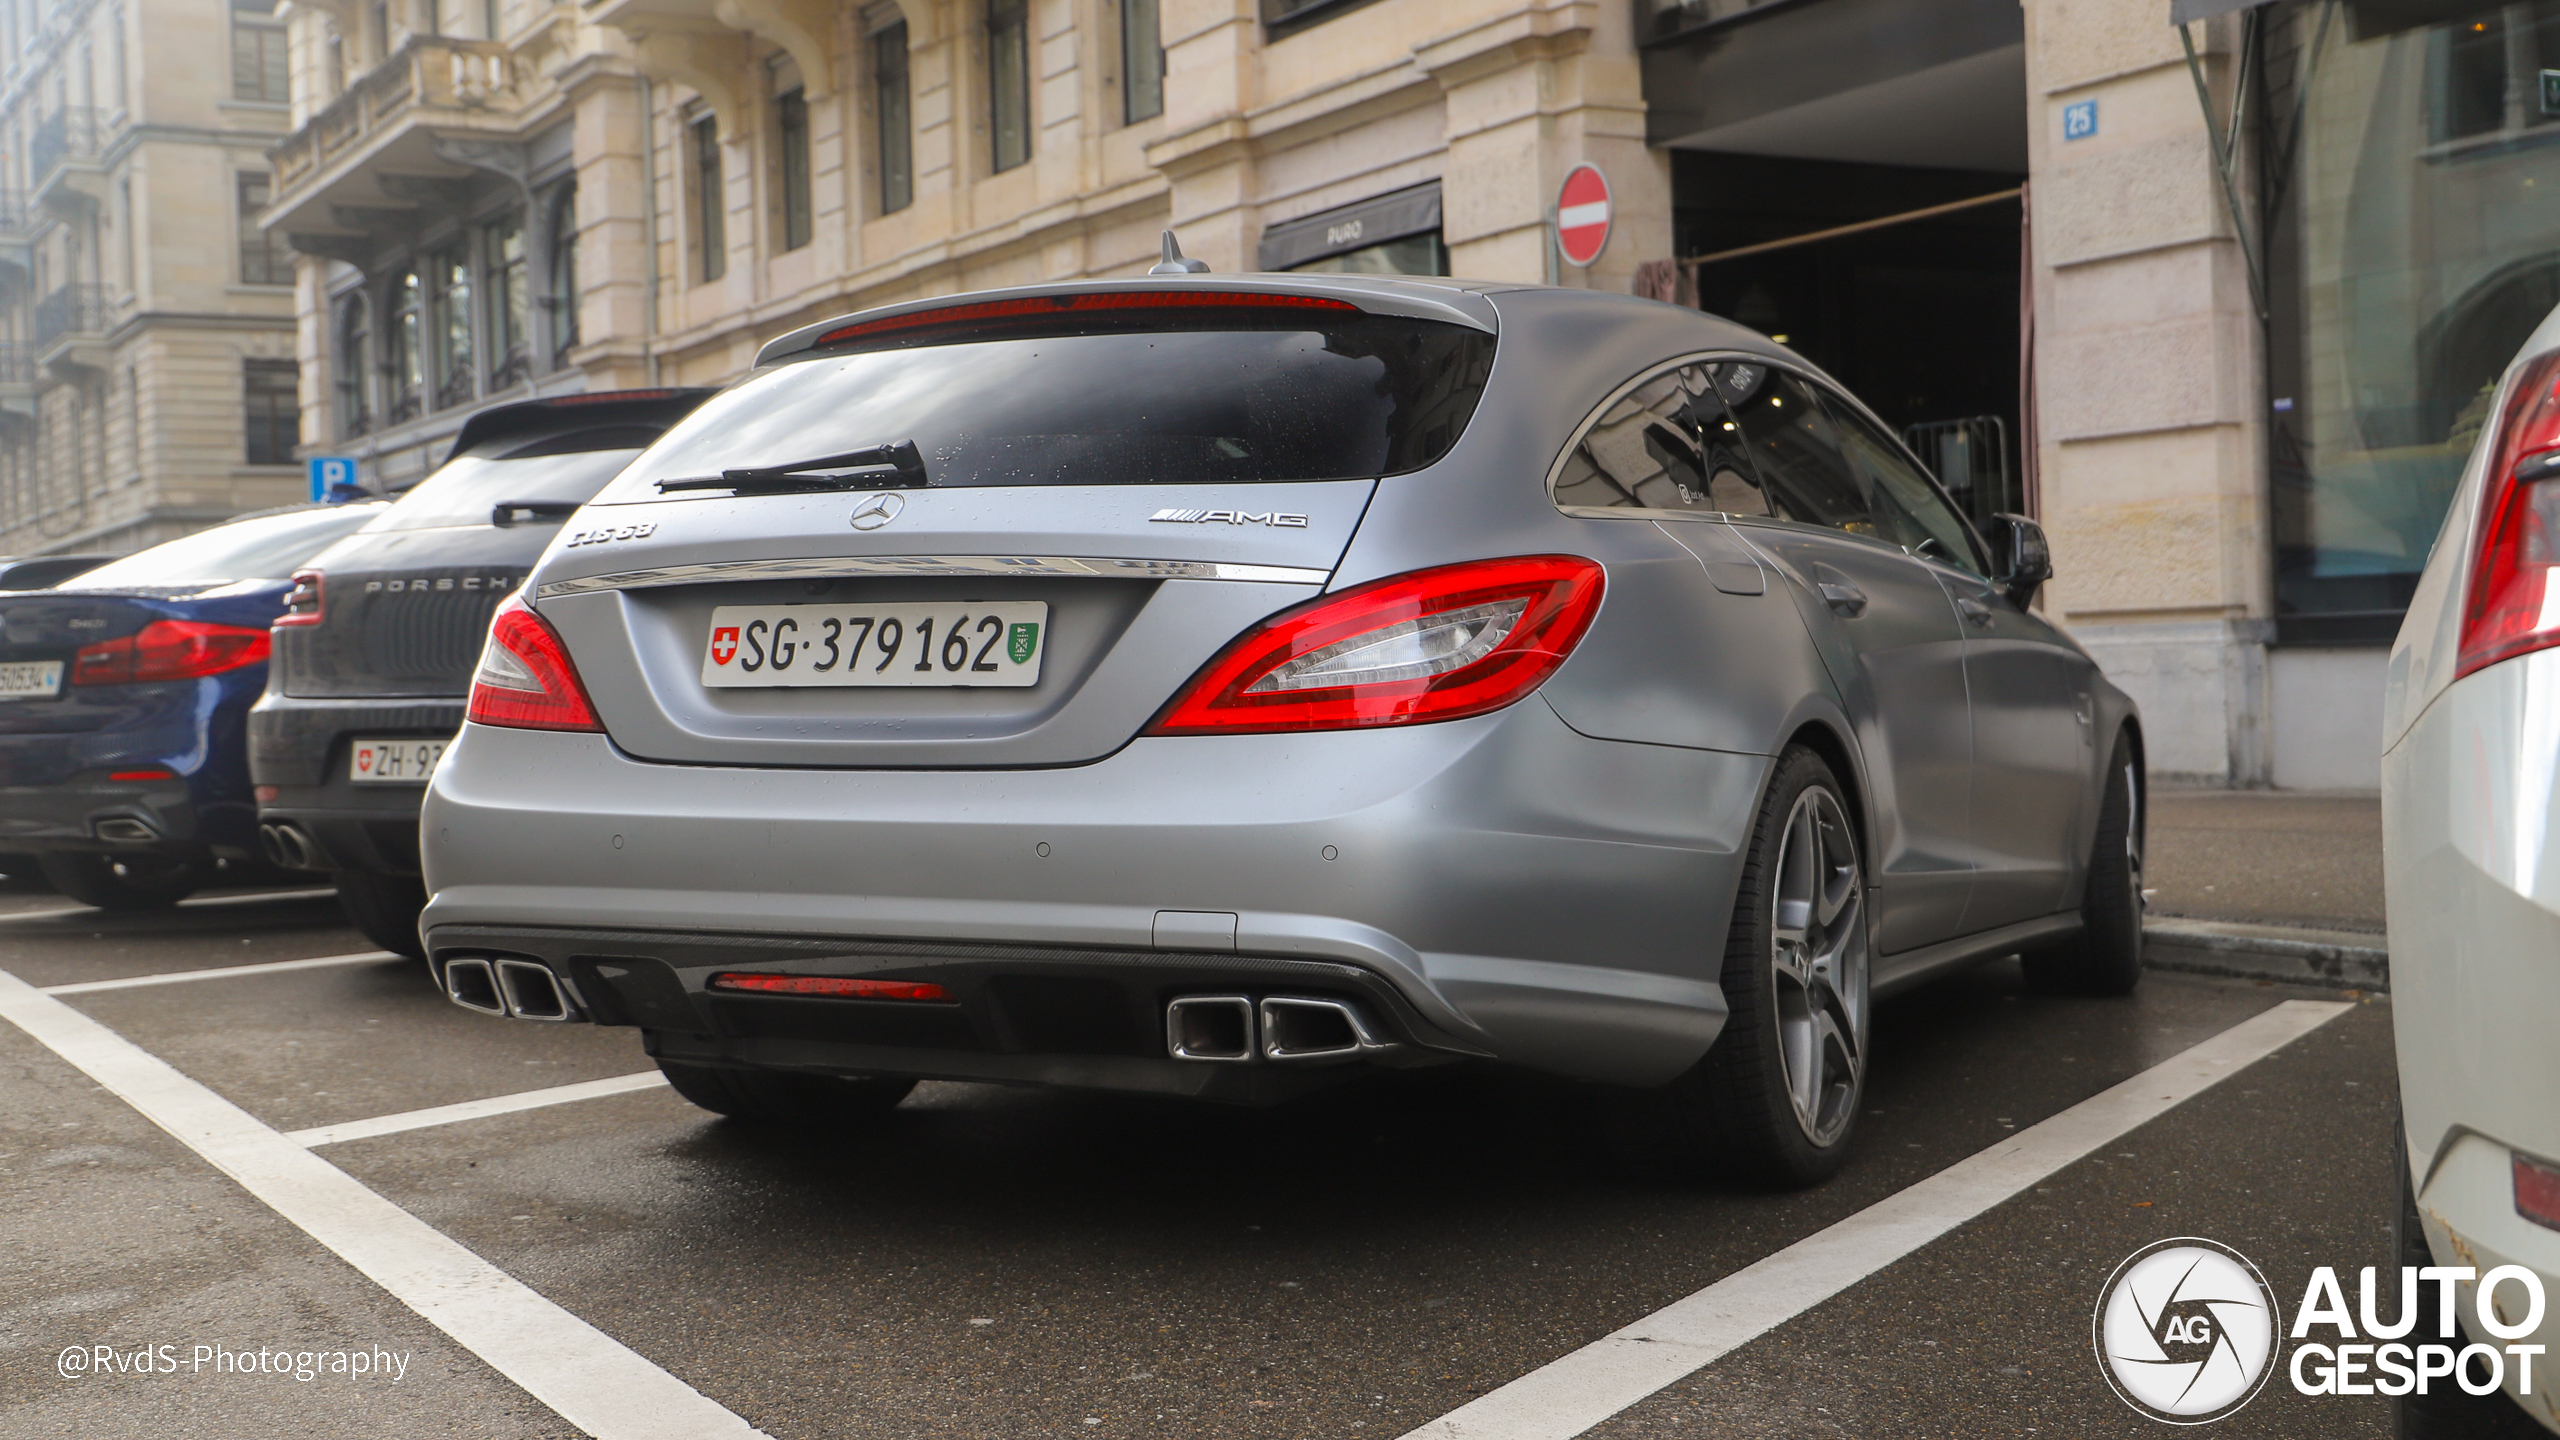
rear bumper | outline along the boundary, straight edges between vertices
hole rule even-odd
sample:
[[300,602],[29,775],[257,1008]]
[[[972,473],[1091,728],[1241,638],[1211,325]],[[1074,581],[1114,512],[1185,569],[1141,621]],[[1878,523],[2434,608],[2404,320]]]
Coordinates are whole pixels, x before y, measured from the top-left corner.
[[0,787],[0,853],[27,853],[82,851],[120,853],[183,853],[210,848],[244,858],[255,851],[254,817],[246,799],[200,803],[187,781],[114,782],[102,779],[84,784]]
[[[601,737],[467,727],[431,783],[421,825],[431,900],[422,923],[436,955],[485,950],[568,960],[544,934],[602,931],[623,939],[575,954],[659,961],[681,987],[782,944],[826,974],[900,974],[952,945],[1008,949],[985,978],[1083,979],[1095,956],[1215,957],[1220,967],[1166,981],[1241,986],[1265,963],[1316,963],[1344,993],[1371,996],[1418,1050],[1490,1057],[1580,1078],[1645,1085],[1678,1075],[1712,1044],[1726,1010],[1716,979],[1741,852],[1769,759],[1578,736],[1536,699],[1477,720],[1369,732],[1139,740],[1092,766],[1024,771],[749,770],[636,762]],[[1023,1073],[1023,1059],[1064,1053],[1026,1044],[946,1052],[929,1073],[919,1060],[830,1060],[840,1068],[1121,1085],[1094,1071]],[[784,1041],[634,1018],[666,1044]],[[723,937],[724,952],[659,953],[683,935]]]
[[350,745],[355,738],[440,739],[451,737],[463,722],[463,699],[320,699],[270,694],[249,715],[249,752],[253,778],[276,793],[257,807],[261,823],[289,825],[301,832],[312,860],[330,871],[354,869],[414,876],[420,869],[416,831],[424,785],[357,783],[350,778]]

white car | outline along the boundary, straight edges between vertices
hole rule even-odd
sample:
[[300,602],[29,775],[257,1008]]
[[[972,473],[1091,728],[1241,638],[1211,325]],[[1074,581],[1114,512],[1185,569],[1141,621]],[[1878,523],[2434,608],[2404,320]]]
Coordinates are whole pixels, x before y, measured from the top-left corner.
[[[2463,1343],[2544,1345],[2528,1394],[2520,1394],[2516,1365],[2504,1364],[2502,1387],[2477,1398],[2439,1380],[2426,1396],[2400,1399],[2402,1437],[2560,1434],[2549,1366],[2560,1354],[2560,1048],[2551,1028],[2560,1011],[2560,310],[2537,328],[2505,375],[2391,654],[2384,708],[2382,788],[2390,955],[2405,1148],[2396,1265],[2461,1267],[2474,1276],[2517,1264],[2538,1275],[2549,1303],[2532,1333],[2509,1339],[2484,1332],[2473,1282],[2456,1286]],[[2526,1322],[2527,1287],[2503,1282],[2492,1291],[2502,1329]],[[2416,1338],[2435,1339],[2440,1285],[2420,1281]]]

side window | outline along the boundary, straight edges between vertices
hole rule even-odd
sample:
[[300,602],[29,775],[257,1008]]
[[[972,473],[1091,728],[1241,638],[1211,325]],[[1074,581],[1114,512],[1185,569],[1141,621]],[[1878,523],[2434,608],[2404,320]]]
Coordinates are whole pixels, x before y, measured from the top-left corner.
[[1770,514],[1756,478],[1734,444],[1738,433],[1717,392],[1714,366],[1694,364],[1672,367],[1646,379],[1609,407],[1568,457],[1554,494],[1559,506],[1750,514]]
[[1824,406],[1867,492],[1880,532],[1915,553],[1979,576],[1988,576],[1988,568],[1970,529],[1921,470],[1906,457],[1894,440],[1837,395],[1824,395]]
[[1876,538],[1894,538],[1881,531],[1865,493],[1807,383],[1793,374],[1758,364],[1734,363],[1719,366],[1715,381],[1737,425],[1740,438],[1768,498],[1768,511],[1780,517]]

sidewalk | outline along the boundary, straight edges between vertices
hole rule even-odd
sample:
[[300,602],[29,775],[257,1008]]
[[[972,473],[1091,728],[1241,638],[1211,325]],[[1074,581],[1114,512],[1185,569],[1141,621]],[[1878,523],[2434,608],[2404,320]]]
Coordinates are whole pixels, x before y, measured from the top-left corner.
[[2153,794],[2144,869],[2149,893],[2146,963],[2161,968],[2370,989],[2387,989],[2379,802],[2375,796],[2253,791],[2163,791]]

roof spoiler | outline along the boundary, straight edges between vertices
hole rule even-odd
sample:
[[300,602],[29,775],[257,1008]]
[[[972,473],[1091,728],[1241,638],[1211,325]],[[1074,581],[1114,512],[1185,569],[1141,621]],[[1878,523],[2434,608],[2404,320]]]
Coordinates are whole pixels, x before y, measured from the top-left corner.
[[612,426],[651,425],[668,428],[717,392],[709,387],[663,387],[657,388],[570,394],[489,407],[469,416],[441,464],[499,441]]

